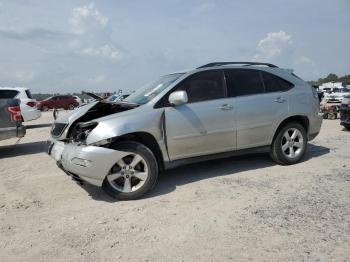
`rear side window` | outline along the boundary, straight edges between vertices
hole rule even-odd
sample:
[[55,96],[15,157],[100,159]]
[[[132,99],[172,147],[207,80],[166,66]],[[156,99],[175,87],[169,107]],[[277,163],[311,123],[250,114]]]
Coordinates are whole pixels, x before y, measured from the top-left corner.
[[266,92],[281,92],[290,90],[294,85],[290,83],[285,80],[281,79],[281,78],[266,72],[261,72],[262,74]]
[[30,91],[31,90],[25,90],[26,94],[29,99],[33,99],[32,95]]
[[11,99],[17,96],[18,92],[19,91],[11,90],[0,90],[0,99]]
[[226,80],[228,88],[228,96],[237,96],[250,95],[264,93],[264,88],[261,77],[260,72],[256,70],[248,69],[235,69],[231,70],[226,70],[225,72]]
[[206,71],[197,73],[189,77],[179,84],[179,85],[176,89],[177,91],[182,90],[186,91],[188,96],[188,102],[191,103],[209,100],[213,100],[222,98],[226,97],[226,88],[224,82],[223,74],[221,70],[214,70],[212,71]]

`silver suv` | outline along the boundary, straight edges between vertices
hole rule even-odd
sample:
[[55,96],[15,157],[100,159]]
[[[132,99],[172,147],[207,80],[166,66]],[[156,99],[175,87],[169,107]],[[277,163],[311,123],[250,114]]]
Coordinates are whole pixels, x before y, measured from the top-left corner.
[[205,65],[190,71],[166,75],[138,90],[122,101],[112,102],[102,100],[90,103],[56,120],[51,131],[51,138],[48,142],[48,152],[57,162],[60,167],[75,180],[101,186],[110,194],[118,199],[137,199],[152,189],[156,183],[159,171],[190,163],[249,152],[268,151],[275,162],[284,165],[295,164],[301,160],[305,153],[308,141],[316,137],[320,130],[322,118],[319,114],[319,102],[317,94],[312,87],[289,71],[271,64],[244,62],[218,62]]

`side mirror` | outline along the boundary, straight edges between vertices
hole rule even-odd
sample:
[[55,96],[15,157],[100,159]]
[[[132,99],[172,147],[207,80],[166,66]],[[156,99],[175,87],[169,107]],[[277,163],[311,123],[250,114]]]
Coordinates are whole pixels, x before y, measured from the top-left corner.
[[169,97],[169,103],[172,105],[179,105],[184,104],[188,102],[188,97],[186,91],[176,91],[172,93],[171,93]]

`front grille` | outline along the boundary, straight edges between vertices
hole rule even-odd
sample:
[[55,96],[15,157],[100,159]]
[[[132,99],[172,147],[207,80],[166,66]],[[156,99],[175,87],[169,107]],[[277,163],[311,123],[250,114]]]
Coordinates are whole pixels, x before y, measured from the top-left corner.
[[51,130],[51,135],[57,137],[59,137],[64,131],[67,126],[67,124],[61,123],[54,123]]

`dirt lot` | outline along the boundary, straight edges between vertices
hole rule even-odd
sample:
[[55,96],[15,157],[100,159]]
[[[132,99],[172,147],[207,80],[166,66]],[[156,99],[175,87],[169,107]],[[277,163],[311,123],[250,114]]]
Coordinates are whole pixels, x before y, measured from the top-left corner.
[[168,171],[161,175],[158,185],[150,196],[137,201],[121,202],[114,201],[99,189],[89,185],[79,186],[57,168],[53,160],[43,152],[50,127],[44,124],[52,122],[51,113],[45,113],[40,120],[32,122],[26,136],[16,145],[16,140],[0,141],[0,261],[198,261],[299,261],[303,260],[320,261],[350,261],[350,133],[342,129],[338,120],[324,121],[320,135],[310,143],[306,158],[302,163],[292,166],[280,166],[273,163],[266,154],[231,158],[192,165]]

